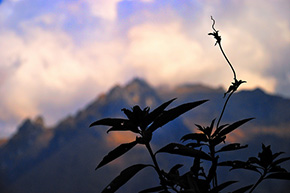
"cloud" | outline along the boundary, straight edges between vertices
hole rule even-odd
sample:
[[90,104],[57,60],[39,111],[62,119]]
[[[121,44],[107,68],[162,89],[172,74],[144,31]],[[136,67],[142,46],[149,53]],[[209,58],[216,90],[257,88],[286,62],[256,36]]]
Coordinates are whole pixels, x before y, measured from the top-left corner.
[[122,0],[106,0],[108,1],[100,0],[83,0],[88,3],[91,8],[91,10],[92,14],[98,17],[104,18],[112,20],[116,19],[117,13],[117,3],[121,1]]
[[[34,117],[40,114],[44,114],[50,124],[69,113],[73,112],[78,108],[94,98],[96,94],[106,89],[115,84],[116,79],[122,72],[122,66],[118,61],[122,48],[117,42],[109,43],[90,44],[83,48],[76,46],[71,38],[66,34],[60,31],[46,31],[40,28],[30,28],[20,37],[12,32],[1,33],[4,35],[0,39],[0,48],[1,58],[5,66],[2,67],[1,73],[5,75],[0,88],[1,93],[5,93],[1,98],[1,105],[0,116],[2,120],[18,122],[25,117]],[[6,41],[13,44],[5,44]]]
[[217,86],[227,87],[232,80],[232,73],[217,47],[214,47],[214,39],[206,34],[212,31],[210,15],[214,16],[216,20],[216,28],[221,32],[223,46],[230,60],[234,65],[239,78],[248,81],[242,88],[261,87],[269,92],[275,92],[289,96],[290,76],[289,60],[290,38],[289,3],[285,0],[273,1],[226,1],[222,0],[210,1],[165,1],[143,0],[137,1],[121,0],[77,0],[65,1],[53,0],[43,4],[38,1],[2,1],[0,7],[0,90],[1,94],[0,109],[0,136],[6,136],[14,132],[18,123],[25,117],[34,117],[40,114],[44,115],[50,125],[69,113],[73,113],[101,93],[118,83],[123,84],[136,76],[143,77],[153,85],[166,84],[176,85],[187,82],[200,82]]
[[[130,42],[126,59],[126,62],[135,67],[140,76],[143,76],[156,85],[165,82],[176,84],[183,82],[188,78],[189,74],[181,77],[179,73],[183,73],[188,70],[194,73],[200,72],[200,70],[193,71],[189,69],[199,60],[202,53],[202,48],[194,41],[185,36],[182,32],[178,23],[171,23],[167,24],[156,25],[146,24],[138,26],[131,29],[128,34]],[[195,67],[199,68],[198,65]]]

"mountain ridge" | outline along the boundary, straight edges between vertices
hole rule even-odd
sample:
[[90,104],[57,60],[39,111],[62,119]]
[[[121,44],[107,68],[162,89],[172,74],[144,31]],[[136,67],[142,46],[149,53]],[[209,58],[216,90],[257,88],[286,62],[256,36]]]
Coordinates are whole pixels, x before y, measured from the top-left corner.
[[[121,111],[122,108],[130,108],[136,104],[143,108],[147,106],[154,107],[174,97],[179,97],[171,106],[187,102],[208,99],[209,101],[184,115],[171,123],[165,128],[158,130],[152,141],[155,146],[161,146],[173,141],[179,141],[181,136],[195,129],[195,124],[209,124],[214,118],[218,117],[224,102],[223,96],[224,90],[220,88],[215,88],[199,85],[187,85],[164,92],[150,86],[145,80],[135,79],[126,85],[113,87],[105,94],[101,95],[75,114],[62,119],[51,129],[46,128],[43,118],[39,117],[34,120],[28,119],[22,123],[14,136],[0,148],[0,179],[7,185],[3,186],[7,192],[22,192],[18,187],[30,188],[30,192],[59,192],[70,192],[77,189],[77,192],[95,192],[94,182],[104,187],[108,178],[94,180],[99,175],[93,172],[96,163],[117,144],[111,142],[124,142],[129,140],[128,135],[114,134],[106,135],[106,127],[88,128],[89,124],[98,119],[109,117],[124,117]],[[289,116],[290,100],[277,96],[269,95],[260,89],[237,92],[231,100],[222,121],[229,123],[245,118],[256,116],[256,119],[235,136],[237,140],[244,138],[249,141],[262,134],[274,134],[278,138],[283,150],[289,153],[289,133],[290,123]],[[74,180],[72,187],[63,187],[59,183],[63,184],[68,183],[72,175]],[[114,164],[103,171],[109,174],[113,172],[112,167],[122,167]],[[284,121],[282,125],[277,124],[280,120]],[[141,156],[135,160],[139,160],[144,157]],[[274,125],[277,132],[273,132]],[[83,185],[78,184],[78,179]],[[46,171],[46,175],[40,171]],[[30,179],[36,179],[32,183]],[[260,140],[254,139],[255,143]],[[251,130],[256,129],[256,133]],[[80,178],[76,176],[81,174]],[[263,127],[263,131],[259,128]]]

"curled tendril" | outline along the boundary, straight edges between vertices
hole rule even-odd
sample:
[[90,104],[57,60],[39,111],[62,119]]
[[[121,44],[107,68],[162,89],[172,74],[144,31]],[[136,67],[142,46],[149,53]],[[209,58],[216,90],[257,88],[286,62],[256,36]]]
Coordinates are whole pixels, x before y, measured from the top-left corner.
[[219,45],[221,41],[221,36],[219,36],[218,32],[220,32],[216,30],[214,26],[215,25],[215,21],[211,15],[212,22],[213,20],[212,28],[214,32],[210,33],[207,34],[209,35],[213,35],[216,40],[215,47],[218,43]]

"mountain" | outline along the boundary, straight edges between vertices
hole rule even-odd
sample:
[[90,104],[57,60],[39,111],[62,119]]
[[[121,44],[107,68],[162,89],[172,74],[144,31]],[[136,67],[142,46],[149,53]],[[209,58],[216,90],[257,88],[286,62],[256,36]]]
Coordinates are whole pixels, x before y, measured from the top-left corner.
[[[179,141],[180,137],[195,129],[195,124],[208,125],[213,119],[218,117],[225,100],[223,96],[225,91],[221,88],[213,88],[199,84],[193,85],[183,85],[170,89],[154,88],[141,79],[135,79],[125,86],[116,86],[107,93],[102,95],[74,115],[63,118],[54,128],[47,128],[42,117],[33,120],[27,119],[20,125],[16,134],[0,147],[0,193],[37,192],[77,192],[99,192],[125,167],[138,163],[150,163],[147,153],[141,146],[131,150],[125,155],[114,161],[110,164],[96,171],[94,169],[106,154],[121,143],[130,142],[136,138],[125,132],[121,134],[112,132],[108,135],[105,127],[88,127],[93,121],[107,117],[124,117],[121,111],[122,108],[130,108],[137,104],[142,108],[149,106],[153,109],[158,105],[174,97],[178,98],[170,107],[187,102],[209,99],[209,101],[175,120],[162,129],[157,130],[152,140],[153,146],[155,150],[173,141]],[[256,119],[238,130],[228,140],[238,140],[249,144],[249,148],[241,153],[228,156],[256,156],[261,148],[261,143],[272,144],[273,151],[284,151],[290,153],[290,110],[290,100],[282,97],[267,94],[260,89],[237,92],[231,99],[224,115],[222,123],[230,123],[244,118],[255,117]],[[152,171],[143,171],[122,188],[118,192],[137,192],[158,181],[158,177],[148,178]],[[159,158],[163,166],[169,168],[176,160],[165,156]],[[273,192],[274,183],[267,183],[262,186],[261,192]],[[280,189],[275,189],[275,192],[281,192],[290,186],[283,182],[278,182]],[[246,183],[248,179],[240,177]],[[285,167],[290,168],[289,162]],[[182,160],[186,163],[190,160]]]

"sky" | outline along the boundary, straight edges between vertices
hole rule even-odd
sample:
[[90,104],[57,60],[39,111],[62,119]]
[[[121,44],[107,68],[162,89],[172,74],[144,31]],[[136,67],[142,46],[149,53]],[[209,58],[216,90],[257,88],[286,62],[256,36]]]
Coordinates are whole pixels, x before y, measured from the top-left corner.
[[46,123],[52,125],[69,114],[73,114],[98,96],[117,84],[124,85],[135,77],[143,78],[153,86],[166,85],[173,86],[188,83],[201,83],[216,87],[220,86],[227,87],[232,80],[233,75],[218,48],[214,46],[215,40],[207,33],[212,32],[210,15],[214,17],[216,21],[215,27],[222,37],[222,44],[225,51],[237,72],[237,78],[247,80],[247,84],[242,85],[242,89],[252,89],[259,87],[270,93],[290,98],[290,0],[145,0],[0,0],[0,138],[11,136],[23,119],[40,115],[44,116]]

